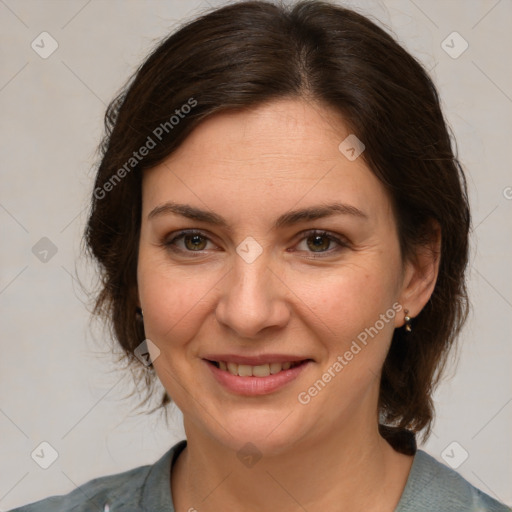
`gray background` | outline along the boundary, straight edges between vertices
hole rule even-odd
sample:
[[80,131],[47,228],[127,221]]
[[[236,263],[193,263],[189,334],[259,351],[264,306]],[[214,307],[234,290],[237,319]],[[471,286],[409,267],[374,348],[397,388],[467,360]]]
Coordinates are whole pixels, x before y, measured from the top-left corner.
[[[107,336],[98,328],[91,332],[84,294],[74,276],[77,272],[84,282],[94,282],[94,273],[80,253],[80,240],[91,190],[96,147],[102,133],[102,118],[106,104],[159,38],[208,7],[222,5],[213,1],[44,1],[0,0],[0,51],[1,155],[0,224],[1,228],[0,277],[1,352],[0,363],[0,511],[53,494],[67,493],[91,478],[154,462],[175,442],[184,437],[179,410],[173,412],[173,423],[168,427],[158,414],[137,416],[130,413],[138,397],[123,401],[130,388],[130,377],[118,369],[108,351]],[[450,1],[403,0],[369,1],[345,2],[391,28],[403,45],[430,69],[439,88],[447,117],[457,139],[460,156],[467,173],[474,219],[470,283],[473,311],[463,334],[458,366],[452,366],[436,395],[437,417],[433,434],[424,449],[437,458],[459,465],[457,470],[474,485],[512,506],[512,441],[511,327],[512,287],[511,271],[512,183],[509,160],[512,130],[512,69],[510,65],[512,6],[511,0]],[[45,471],[30,456],[43,440],[59,452],[56,461]],[[45,30],[58,42],[58,49],[44,60],[30,45]],[[31,251],[42,237],[48,237],[58,252],[46,254]],[[462,40],[446,37],[456,30],[470,46],[456,59],[447,54],[462,49]]]

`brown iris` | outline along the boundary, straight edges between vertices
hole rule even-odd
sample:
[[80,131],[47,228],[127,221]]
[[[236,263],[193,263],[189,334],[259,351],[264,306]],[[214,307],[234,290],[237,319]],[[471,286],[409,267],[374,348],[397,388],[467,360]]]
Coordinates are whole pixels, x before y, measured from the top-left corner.
[[187,249],[194,251],[199,251],[204,249],[207,243],[206,238],[200,235],[196,234],[190,235],[184,235],[184,242]]
[[[321,251],[326,250],[329,248],[330,240],[324,235],[314,235],[307,238],[308,242],[307,243],[309,248],[313,250],[313,252],[323,252]],[[311,240],[313,240],[313,243],[310,243]],[[319,251],[315,250],[319,248]],[[324,241],[322,244],[322,240]]]

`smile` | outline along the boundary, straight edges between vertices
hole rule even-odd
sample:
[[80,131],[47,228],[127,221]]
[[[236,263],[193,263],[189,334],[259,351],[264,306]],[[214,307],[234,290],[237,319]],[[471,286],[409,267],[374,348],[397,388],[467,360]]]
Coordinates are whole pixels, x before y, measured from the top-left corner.
[[306,361],[282,362],[284,363],[278,362],[267,363],[255,366],[246,364],[239,364],[231,362],[217,361],[208,361],[221,370],[228,372],[233,375],[243,377],[265,377],[279,373],[284,370],[288,370],[304,363]]
[[297,378],[304,371],[313,364],[313,360],[309,359],[290,361],[277,362],[277,361],[270,362],[254,361],[259,364],[253,365],[236,363],[233,361],[218,361],[210,359],[203,359],[204,364],[209,368],[214,380],[222,386],[225,390],[238,395],[255,396],[270,394],[284,388]]

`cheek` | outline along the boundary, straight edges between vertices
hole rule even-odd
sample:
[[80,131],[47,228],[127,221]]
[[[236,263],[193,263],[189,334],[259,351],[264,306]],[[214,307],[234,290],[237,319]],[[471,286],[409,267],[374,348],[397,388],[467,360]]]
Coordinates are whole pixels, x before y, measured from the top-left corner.
[[395,285],[389,277],[394,274],[389,267],[386,271],[373,268],[364,268],[346,267],[336,272],[330,272],[324,275],[318,274],[314,280],[305,280],[303,275],[300,297],[303,297],[304,302],[323,322],[332,332],[353,335],[355,330],[363,328],[373,323],[392,306],[395,298]]
[[343,369],[340,373],[344,378],[334,379],[336,383],[332,389],[343,389],[341,401],[352,393],[358,395],[364,392],[376,376],[380,373],[394,329],[394,319],[396,312],[392,305],[396,303],[395,269],[385,264],[377,264],[370,257],[366,265],[348,265],[328,275],[318,274],[314,280],[304,281],[299,296],[305,298],[304,318],[309,318],[309,328],[323,348],[322,367],[318,369],[322,374],[341,356]]
[[193,334],[200,324],[199,319],[207,313],[205,309],[209,302],[210,294],[215,293],[215,286],[219,278],[216,272],[197,272],[193,266],[183,269],[162,263],[161,259],[147,258],[142,254],[139,259],[138,278],[139,295],[144,311],[144,322],[146,330],[146,336],[158,345],[165,346],[166,350],[174,346],[185,343]]
[[321,345],[323,354],[316,378],[312,379],[310,384],[314,386],[317,379],[332,378],[328,393],[323,393],[317,404],[329,402],[331,408],[335,405],[341,410],[354,408],[369,390],[374,390],[388,351],[394,328],[394,323],[396,302],[393,285],[388,277],[391,273],[364,271],[360,268],[351,272],[341,272],[335,277],[331,276],[316,280],[314,284],[302,289],[306,305],[303,318],[310,318],[309,328],[318,342],[317,348]]

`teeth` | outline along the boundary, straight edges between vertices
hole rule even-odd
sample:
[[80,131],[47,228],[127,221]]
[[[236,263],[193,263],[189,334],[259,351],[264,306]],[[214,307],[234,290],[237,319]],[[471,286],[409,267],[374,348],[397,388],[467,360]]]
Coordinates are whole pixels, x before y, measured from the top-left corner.
[[247,377],[252,376],[252,367],[248,365],[238,365],[238,375],[240,376]]
[[262,377],[269,376],[270,374],[270,368],[269,364],[265,364],[261,365],[252,367],[252,375],[256,377]]
[[273,374],[277,373],[282,370],[282,364],[280,363],[271,363],[270,366],[270,373]]
[[299,362],[295,362],[273,363],[254,366],[243,364],[238,364],[230,362],[227,363],[220,360],[218,363],[221,370],[228,371],[233,375],[245,377],[253,376],[256,377],[264,377],[275,374],[283,370],[287,370],[301,363]]

